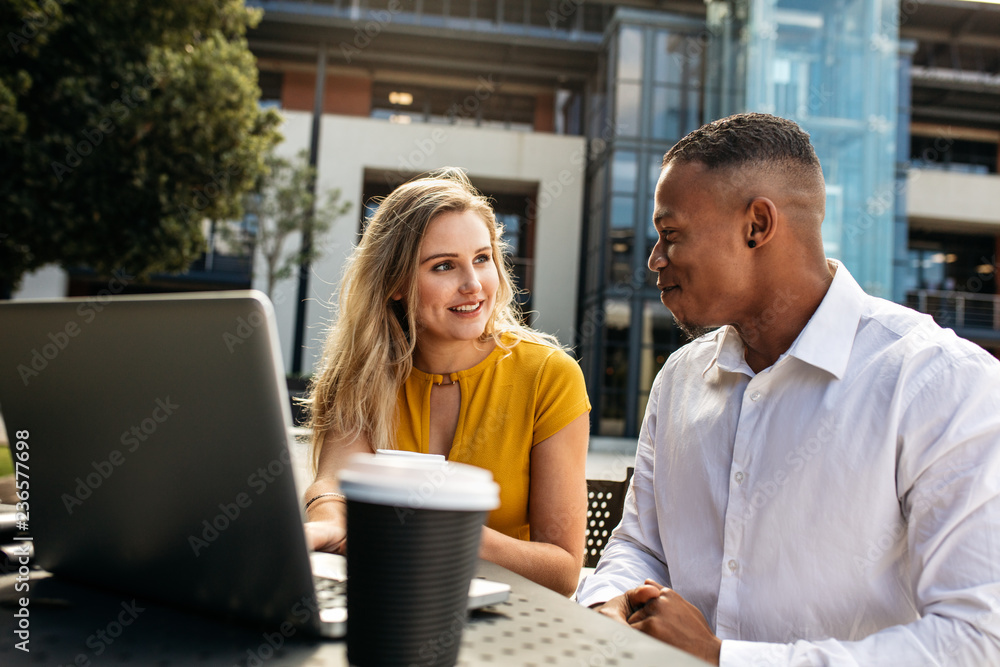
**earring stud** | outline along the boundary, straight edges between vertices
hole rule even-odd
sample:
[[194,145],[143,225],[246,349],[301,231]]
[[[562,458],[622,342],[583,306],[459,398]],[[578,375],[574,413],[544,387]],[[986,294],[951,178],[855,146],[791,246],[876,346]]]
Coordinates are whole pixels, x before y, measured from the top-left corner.
[[756,247],[756,244],[755,240],[752,239],[748,241],[748,247],[752,249]]

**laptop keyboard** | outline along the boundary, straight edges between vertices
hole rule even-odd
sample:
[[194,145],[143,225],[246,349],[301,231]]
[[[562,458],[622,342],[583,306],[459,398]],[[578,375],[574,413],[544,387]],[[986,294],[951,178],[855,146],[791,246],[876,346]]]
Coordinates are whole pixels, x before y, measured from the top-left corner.
[[318,603],[321,610],[339,608],[346,608],[347,604],[347,588],[346,581],[314,576],[314,581]]

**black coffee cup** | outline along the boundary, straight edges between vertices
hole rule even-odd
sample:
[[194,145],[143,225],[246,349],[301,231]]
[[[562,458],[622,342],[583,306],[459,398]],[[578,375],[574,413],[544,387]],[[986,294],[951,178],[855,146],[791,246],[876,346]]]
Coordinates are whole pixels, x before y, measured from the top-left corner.
[[347,589],[348,601],[347,646],[349,663],[360,667],[425,666],[450,667],[456,663],[466,616],[469,586],[475,572],[482,530],[488,511],[499,505],[499,491],[489,471],[438,458],[354,455],[340,474],[340,487],[347,498]]

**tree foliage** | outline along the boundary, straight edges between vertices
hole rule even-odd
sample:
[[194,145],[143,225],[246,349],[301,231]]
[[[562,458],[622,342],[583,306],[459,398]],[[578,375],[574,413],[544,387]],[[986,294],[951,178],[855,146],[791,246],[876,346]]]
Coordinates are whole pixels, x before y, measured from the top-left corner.
[[[259,178],[253,193],[246,198],[245,210],[256,222],[254,245],[264,260],[267,296],[273,298],[273,289],[277,283],[292,276],[300,265],[315,262],[322,254],[323,238],[335,220],[347,212],[351,206],[350,202],[340,202],[340,189],[329,191],[325,200],[316,204],[313,189],[315,170],[307,163],[308,152],[302,151],[294,162],[271,153],[265,158],[267,172]],[[288,247],[288,241],[298,242],[302,234],[308,234],[312,241],[308,248]]]
[[245,8],[242,0],[176,0],[165,2],[138,0],[6,0],[0,4],[0,258],[0,290],[16,285],[24,273],[53,262],[69,267],[85,265],[105,274],[119,267],[141,277],[153,272],[184,270],[204,249],[201,220],[240,218],[243,197],[264,170],[264,156],[277,141],[278,114],[260,109],[256,66],[245,39],[246,30],[260,20],[260,13]]

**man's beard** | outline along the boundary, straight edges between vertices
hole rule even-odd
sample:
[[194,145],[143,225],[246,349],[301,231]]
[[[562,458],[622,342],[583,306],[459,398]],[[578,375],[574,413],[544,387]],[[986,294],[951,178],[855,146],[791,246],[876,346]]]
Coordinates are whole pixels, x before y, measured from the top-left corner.
[[716,326],[704,326],[691,323],[682,322],[672,313],[675,324],[678,328],[688,339],[693,340],[701,336],[711,332],[720,327]]

